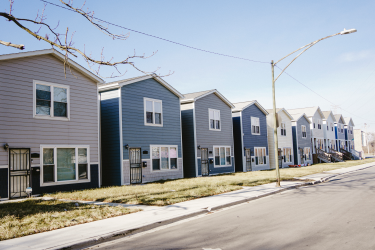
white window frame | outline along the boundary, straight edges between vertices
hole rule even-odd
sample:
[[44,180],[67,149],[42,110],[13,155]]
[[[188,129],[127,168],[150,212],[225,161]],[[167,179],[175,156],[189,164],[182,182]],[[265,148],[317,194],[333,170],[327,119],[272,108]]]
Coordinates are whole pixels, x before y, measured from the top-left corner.
[[[144,103],[143,101],[144,107],[144,125],[146,126],[150,126],[163,127],[164,120],[163,113],[163,107],[162,100],[155,99],[144,97]],[[146,101],[152,101],[153,103],[153,123],[147,123],[146,106]],[[155,124],[155,107],[154,102],[159,102],[161,105],[161,124]]]
[[[175,171],[179,170],[179,166],[178,161],[179,157],[178,156],[178,146],[176,145],[150,145],[150,158],[151,172],[171,171]],[[168,165],[169,169],[161,169],[161,165],[159,170],[154,170],[153,167],[152,149],[152,148],[155,147],[159,147],[160,159],[161,161],[161,147],[167,147],[168,149]],[[177,168],[175,169],[171,169],[170,158],[170,149],[171,147],[175,147],[176,149],[177,158],[176,164]]]
[[[260,135],[261,131],[260,133],[260,118],[258,117],[252,117],[251,115],[250,119],[251,125],[251,134],[254,135]],[[259,129],[259,133],[253,132],[253,127],[258,127]],[[253,122],[256,118],[257,120],[258,125],[253,124]]]
[[[307,160],[311,160],[311,148],[309,147],[304,147],[304,154],[304,158]],[[307,154],[306,153],[306,149],[308,149],[309,155],[308,156],[310,157],[306,158],[308,157],[305,158],[305,157]]]
[[[282,136],[286,136],[286,125],[283,121],[280,125],[280,135]],[[284,130],[284,134],[283,135],[282,130]]]
[[[215,145],[214,147],[213,145],[213,154],[214,166],[215,168],[226,167],[231,167],[233,165],[233,161],[232,156],[233,158],[232,151],[232,147],[228,145],[224,146],[225,145],[219,146]],[[220,148],[223,147],[225,148],[225,163],[226,161],[227,154],[226,153],[228,147],[230,150],[230,155],[231,165],[216,165],[215,162],[215,156],[216,158],[215,152],[215,148],[219,148],[219,158],[220,156]]]
[[[90,145],[40,145],[40,186],[51,186],[62,185],[71,184],[82,183],[91,182],[91,177],[90,156]],[[87,150],[87,172],[88,178],[86,179],[79,180],[78,169],[78,162],[76,159],[75,162],[76,180],[61,181],[57,181],[57,148],[75,148],[75,155],[77,159],[78,153],[78,148],[86,148]],[[43,149],[45,148],[53,148],[54,150],[54,182],[48,182],[44,183],[43,180]]]
[[[61,121],[70,121],[70,87],[69,85],[65,85],[48,82],[43,81],[33,80],[33,118],[40,119],[60,120]],[[50,115],[37,115],[36,112],[36,84],[41,85],[50,86],[51,88],[51,100]],[[55,117],[54,114],[54,87],[63,88],[67,89],[67,117]]]
[[292,161],[289,161],[291,159],[287,159],[289,160],[287,161],[283,160],[284,163],[291,163],[293,160],[293,152],[291,147],[284,147],[283,150],[283,155],[285,160],[285,149],[289,149],[290,150],[290,154]]
[[[208,116],[209,120],[208,118],[209,123],[208,121],[209,130],[214,131],[221,131],[222,125],[221,118],[221,114],[220,110],[208,108]],[[213,111],[215,114],[215,112],[219,112],[219,118],[220,124],[220,128],[218,129],[214,128],[216,129],[211,128],[210,123],[210,111]],[[215,121],[218,121],[214,119],[214,124],[216,128],[216,125]]]
[[[257,157],[259,158],[259,156],[256,155],[255,152],[259,152],[259,150],[264,150],[264,154],[265,152],[264,157],[266,158],[266,162],[267,160],[267,154],[266,154],[267,152],[266,147],[254,147],[254,158]],[[260,166],[267,165],[267,163],[268,162],[264,163],[264,158],[263,160],[263,164],[259,164],[259,159],[258,160],[258,164],[256,164],[256,158],[255,160],[255,164],[256,166]]]
[[[302,137],[304,139],[308,138],[307,137],[306,125],[305,127],[305,125],[301,125]],[[304,131],[306,136],[303,136],[303,135]]]
[[322,128],[322,124],[320,119],[317,120],[318,129],[321,130]]

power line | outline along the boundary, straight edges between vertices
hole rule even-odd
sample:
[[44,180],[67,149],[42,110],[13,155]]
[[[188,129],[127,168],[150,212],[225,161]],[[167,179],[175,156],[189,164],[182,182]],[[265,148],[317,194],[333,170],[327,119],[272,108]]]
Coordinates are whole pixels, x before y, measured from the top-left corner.
[[[120,25],[109,22],[99,18],[93,17],[92,18],[104,23],[120,28],[140,34],[158,39],[164,41],[171,43],[191,49],[192,49],[203,52],[217,55],[231,58],[243,60],[258,63],[270,63],[268,62],[254,60],[246,58],[229,55],[215,52],[191,46],[177,42],[153,35],[142,32],[132,29],[124,27]],[[45,0],[39,0],[41,1],[48,4],[67,10],[74,12],[76,12],[75,11],[66,7],[62,6],[49,2]]]

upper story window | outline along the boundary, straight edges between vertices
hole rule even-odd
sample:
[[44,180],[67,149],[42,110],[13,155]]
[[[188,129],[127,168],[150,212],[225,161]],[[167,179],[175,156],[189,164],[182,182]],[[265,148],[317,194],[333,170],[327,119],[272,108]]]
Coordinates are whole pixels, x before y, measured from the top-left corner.
[[216,130],[220,131],[221,129],[220,111],[221,110],[208,109],[209,111],[209,129],[212,130]]
[[144,98],[144,121],[145,125],[152,126],[163,126],[163,117],[162,106],[162,102],[163,101],[154,99]]
[[318,129],[321,129],[322,128],[321,124],[321,120],[317,120],[318,125]]
[[333,123],[330,123],[331,128],[332,132],[334,128],[333,126]]
[[251,117],[251,128],[252,134],[259,135],[260,135],[260,127],[259,118],[257,117]]
[[34,81],[34,91],[33,98],[34,96],[33,113],[33,117],[36,118],[47,119],[66,120],[70,120],[70,114],[69,85],[64,85],[58,84],[39,81]]
[[302,138],[306,138],[307,136],[306,130],[306,126],[302,125],[301,127],[302,133]]
[[286,127],[285,123],[281,123],[281,134],[282,136],[286,136]]

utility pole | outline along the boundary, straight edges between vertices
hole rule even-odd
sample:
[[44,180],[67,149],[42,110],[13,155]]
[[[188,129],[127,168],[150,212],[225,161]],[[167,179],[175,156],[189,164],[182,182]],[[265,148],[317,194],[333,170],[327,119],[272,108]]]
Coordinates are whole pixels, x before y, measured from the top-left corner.
[[275,90],[274,70],[274,62],[272,59],[271,63],[272,73],[272,88],[273,108],[273,117],[274,123],[273,121],[274,129],[274,147],[275,147],[274,151],[275,157],[276,177],[277,181],[276,183],[276,187],[280,187],[280,178],[279,165],[278,146],[277,127],[277,123],[276,125],[277,120],[276,115],[277,117],[276,109]]

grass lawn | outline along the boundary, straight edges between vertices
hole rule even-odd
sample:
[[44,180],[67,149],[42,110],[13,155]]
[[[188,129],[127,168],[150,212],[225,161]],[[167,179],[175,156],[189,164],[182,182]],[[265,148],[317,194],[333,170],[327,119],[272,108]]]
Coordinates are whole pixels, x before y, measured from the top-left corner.
[[52,200],[29,199],[21,202],[11,202],[0,204],[0,241],[19,237],[52,230],[89,222],[122,215],[128,214],[139,210],[125,208],[121,206],[101,206],[84,204],[80,204],[76,208],[75,203]]
[[[64,199],[111,202],[132,204],[155,205],[163,206],[194,199],[201,197],[210,196],[240,189],[244,186],[255,186],[275,182],[275,170],[259,171],[241,173],[226,174],[201,178],[189,178],[156,182],[143,185],[123,186],[109,187],[87,190],[68,192],[63,192],[45,195],[49,197],[54,197],[58,199]],[[336,169],[358,165],[375,161],[375,159],[367,159],[365,160],[349,161],[340,163],[322,164],[317,164],[308,167],[280,169],[280,173],[282,180],[290,180],[294,178]]]

